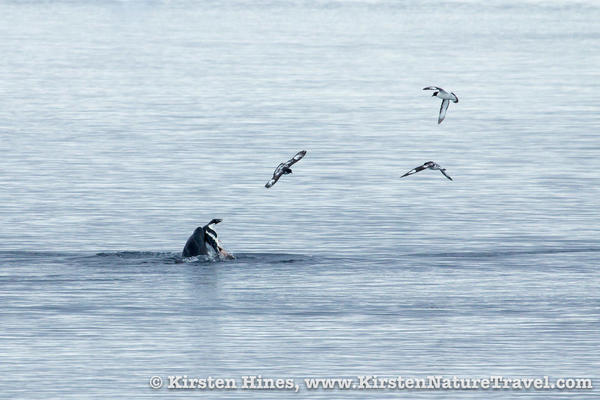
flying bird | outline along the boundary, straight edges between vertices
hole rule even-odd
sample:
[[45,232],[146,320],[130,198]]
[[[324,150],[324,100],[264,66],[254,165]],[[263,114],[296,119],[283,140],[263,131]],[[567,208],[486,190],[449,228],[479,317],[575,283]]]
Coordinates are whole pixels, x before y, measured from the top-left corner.
[[280,163],[276,168],[271,179],[266,183],[265,188],[269,188],[275,184],[279,179],[283,175],[292,174],[291,166],[300,160],[305,156],[307,152],[306,150],[302,150],[296,154],[293,158],[284,163]]
[[458,97],[452,92],[449,93],[443,89],[439,87],[435,86],[424,87],[423,90],[433,90],[434,92],[432,96],[442,99],[438,120],[438,125],[444,120],[449,103],[451,101],[458,104]]
[[450,180],[454,180],[447,174],[445,173],[446,169],[441,167],[440,165],[432,161],[428,161],[422,165],[417,167],[413,169],[401,176],[401,178],[407,176],[411,175],[426,169],[439,170],[444,176]]

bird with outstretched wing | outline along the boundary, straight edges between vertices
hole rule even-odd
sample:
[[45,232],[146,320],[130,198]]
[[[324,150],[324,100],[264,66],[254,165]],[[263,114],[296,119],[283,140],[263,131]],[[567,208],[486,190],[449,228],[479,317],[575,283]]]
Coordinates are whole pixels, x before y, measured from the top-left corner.
[[445,118],[449,103],[451,101],[458,104],[458,97],[452,92],[449,93],[442,88],[435,86],[429,86],[422,89],[425,90],[430,90],[434,91],[432,96],[440,98],[442,101],[440,108],[438,119],[438,124],[440,124]]
[[403,175],[400,178],[411,175],[426,169],[439,170],[444,176],[450,180],[454,180],[445,172],[446,170],[447,169],[441,167],[440,165],[432,161],[429,161],[415,168],[414,168]]
[[292,173],[291,166],[302,159],[306,155],[307,151],[303,150],[296,154],[293,158],[284,163],[280,163],[276,168],[271,179],[266,183],[265,187],[268,188],[272,187],[279,179],[282,175],[286,175]]

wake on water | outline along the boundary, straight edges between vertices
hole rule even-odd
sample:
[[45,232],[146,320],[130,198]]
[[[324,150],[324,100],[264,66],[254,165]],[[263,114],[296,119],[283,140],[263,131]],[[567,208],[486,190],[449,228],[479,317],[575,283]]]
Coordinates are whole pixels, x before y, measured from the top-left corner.
[[223,259],[217,256],[202,256],[182,257],[180,253],[166,252],[125,251],[119,251],[115,252],[102,252],[88,257],[99,257],[136,260],[143,262],[153,262],[174,263],[179,264],[183,263],[188,264],[199,264],[225,262],[230,263],[242,262],[247,263],[259,262],[266,263],[290,263],[311,260],[314,256],[308,256],[295,254],[273,253],[244,253],[236,254],[234,260]]
[[[28,251],[0,251],[0,260],[10,263],[27,260],[41,260],[61,262],[98,262],[103,264],[110,263],[116,265],[139,264],[211,264],[223,262],[234,264],[266,264],[328,262],[338,264],[344,261],[354,262],[367,261],[375,261],[370,258],[363,256],[330,256],[277,253],[237,253],[234,260],[224,260],[218,257],[196,256],[184,258],[179,252],[159,251],[105,251],[94,253],[60,252],[44,251],[40,252]],[[412,260],[420,258],[432,260],[459,259],[472,260],[477,259],[486,260],[509,257],[535,255],[547,255],[567,253],[593,253],[600,252],[600,247],[564,247],[513,248],[482,250],[467,250],[458,252],[416,253],[398,253],[391,258],[386,258],[387,261],[398,260]]]

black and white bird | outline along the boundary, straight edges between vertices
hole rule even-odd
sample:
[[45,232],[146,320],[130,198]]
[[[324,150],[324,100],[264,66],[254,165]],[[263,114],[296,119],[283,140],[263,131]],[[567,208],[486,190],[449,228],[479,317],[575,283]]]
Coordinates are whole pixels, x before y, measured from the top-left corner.
[[432,161],[428,161],[422,165],[417,167],[413,169],[401,176],[401,178],[407,176],[411,175],[426,169],[439,170],[444,176],[450,180],[454,180],[447,174],[445,173],[446,169],[441,167],[440,165]]
[[443,89],[439,87],[435,86],[424,87],[423,90],[433,90],[434,92],[432,96],[442,99],[438,120],[438,125],[444,120],[449,103],[451,101],[458,104],[458,97],[452,92],[449,93]]
[[280,163],[276,168],[271,179],[266,183],[265,188],[269,188],[275,184],[279,179],[283,175],[292,174],[291,166],[300,160],[305,156],[307,152],[306,150],[302,150],[296,154],[293,158],[284,163]]

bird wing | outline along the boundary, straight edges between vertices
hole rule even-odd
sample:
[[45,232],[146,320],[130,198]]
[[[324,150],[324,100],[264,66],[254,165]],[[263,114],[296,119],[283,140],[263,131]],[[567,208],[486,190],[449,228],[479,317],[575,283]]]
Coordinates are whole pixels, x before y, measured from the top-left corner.
[[206,225],[204,228],[204,230],[205,234],[209,234],[215,236],[213,237],[218,237],[217,232],[212,229],[211,225]]
[[218,255],[219,251],[218,248],[219,250],[218,240],[216,236],[216,232],[215,232],[211,230],[215,235],[214,237],[210,232],[206,232],[205,239],[213,248]]
[[443,100],[441,104],[438,120],[438,124],[440,124],[445,118],[447,109],[449,105],[449,100]]
[[401,176],[401,178],[407,176],[414,174],[423,170],[429,167],[426,166],[427,163],[413,169]]
[[283,168],[285,165],[284,163],[280,163],[276,168],[273,174],[273,177],[266,183],[265,188],[269,188],[275,184],[279,179],[283,173]]
[[298,152],[292,159],[288,160],[285,164],[286,167],[290,167],[294,164],[299,161],[305,156],[307,152],[306,150],[301,150],[303,151]]
[[435,86],[429,86],[422,89],[423,90],[437,90],[444,93],[448,93],[445,90],[439,87]]
[[454,180],[447,174],[446,175],[445,169],[440,169],[440,171],[444,176],[450,180]]

